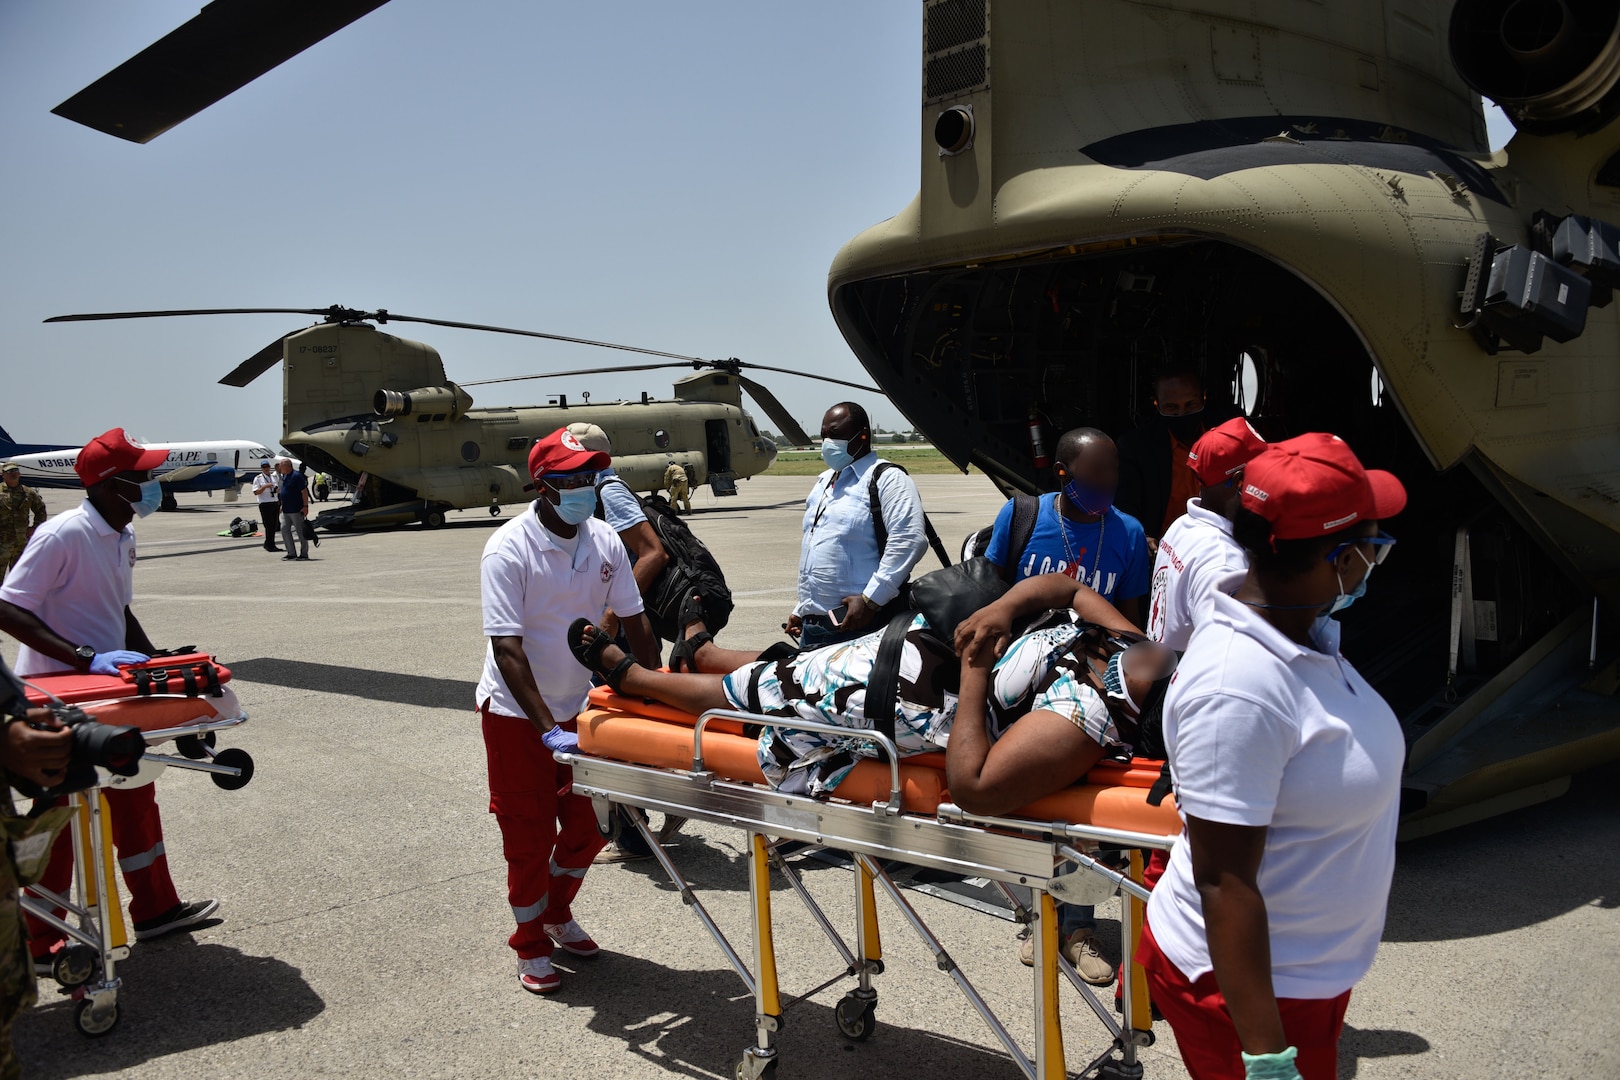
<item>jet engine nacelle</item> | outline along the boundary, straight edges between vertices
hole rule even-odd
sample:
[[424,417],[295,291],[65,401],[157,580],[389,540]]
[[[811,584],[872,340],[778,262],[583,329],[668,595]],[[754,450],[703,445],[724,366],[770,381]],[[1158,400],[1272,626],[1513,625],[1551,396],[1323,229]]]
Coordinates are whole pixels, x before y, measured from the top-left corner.
[[1601,127],[1620,103],[1620,6],[1601,0],[1458,0],[1451,14],[1449,37],[1451,54],[1458,73],[1468,85],[1501,106],[1521,129],[1538,134]]
[[458,386],[451,384],[447,386],[420,388],[407,391],[379,389],[373,396],[373,409],[376,415],[384,417],[416,415],[423,418],[458,420],[473,404],[472,396]]

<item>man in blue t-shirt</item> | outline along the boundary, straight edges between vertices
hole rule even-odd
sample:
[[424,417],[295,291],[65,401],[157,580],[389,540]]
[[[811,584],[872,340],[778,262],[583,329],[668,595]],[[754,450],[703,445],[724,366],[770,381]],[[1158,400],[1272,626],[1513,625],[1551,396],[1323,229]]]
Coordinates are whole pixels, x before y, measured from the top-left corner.
[[1140,522],[1112,506],[1119,475],[1119,458],[1114,442],[1095,428],[1078,428],[1065,433],[1057,444],[1054,470],[1060,490],[1040,496],[1040,508],[1031,536],[1021,552],[1008,552],[1015,502],[1010,499],[997,516],[985,555],[1000,568],[1016,565],[1016,579],[1055,571],[1083,581],[1139,627],[1143,616],[1143,602],[1149,590],[1153,560]]
[[[1153,561],[1141,523],[1112,506],[1119,479],[1119,459],[1115,444],[1105,433],[1093,428],[1076,428],[1063,435],[1056,446],[1054,472],[1060,491],[1041,496],[1038,514],[1030,537],[1021,552],[1009,552],[1015,501],[1010,499],[998,514],[984,555],[999,567],[1016,566],[1015,580],[1055,571],[1083,581],[1138,627],[1142,623],[1144,599],[1149,590]],[[1102,954],[1096,942],[1093,906],[1061,904],[1061,951],[1087,983],[1105,986],[1114,979],[1114,964]],[[1025,938],[1020,957],[1024,964],[1033,965],[1033,938]]]
[[[277,470],[280,476],[279,487],[282,538],[286,553],[282,561],[308,560],[309,541],[305,539],[302,530],[309,506],[309,494],[307,480],[304,474],[295,470],[290,459],[283,457],[277,459]],[[299,546],[299,554],[294,555],[295,541]]]

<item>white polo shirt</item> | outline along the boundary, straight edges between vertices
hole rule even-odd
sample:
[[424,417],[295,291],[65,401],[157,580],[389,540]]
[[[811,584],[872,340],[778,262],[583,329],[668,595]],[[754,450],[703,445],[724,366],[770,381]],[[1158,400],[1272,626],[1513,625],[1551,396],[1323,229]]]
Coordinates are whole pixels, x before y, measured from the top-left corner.
[[262,471],[254,476],[252,483],[252,489],[256,496],[259,503],[272,503],[278,501],[278,479],[274,472],[268,473]]
[[[1280,633],[1251,608],[1228,595],[1243,579],[1235,573],[1220,581],[1209,620],[1195,630],[1165,699],[1164,730],[1180,814],[1220,823],[1268,827],[1258,881],[1269,921],[1273,988],[1279,998],[1330,999],[1352,987],[1370,968],[1380,939],[1394,865],[1400,779],[1406,746],[1394,712],[1339,653],[1339,626],[1334,620],[1320,619],[1316,632],[1319,650],[1301,646]],[[1164,955],[1192,981],[1212,970],[1200,897],[1193,884],[1190,842],[1177,845],[1149,903],[1149,921]]]
[[1152,576],[1147,629],[1149,636],[1177,651],[1185,651],[1195,626],[1207,619],[1217,581],[1235,571],[1247,571],[1248,556],[1232,536],[1232,524],[1226,517],[1204,508],[1199,497],[1186,503],[1186,513],[1175,521],[1160,540]]
[[[566,630],[578,617],[598,622],[608,608],[628,618],[644,611],[624,544],[605,522],[586,518],[571,541],[547,531],[532,507],[501,526],[486,544],[481,563],[483,626],[486,637],[520,636],[541,697],[557,722],[571,720],[583,707],[591,685],[591,673],[574,659],[567,646]],[[488,702],[492,711],[519,718],[525,715],[498,670],[492,645],[487,648],[483,672],[476,691],[476,707]]]
[[[115,531],[86,499],[77,507],[50,519],[40,526],[0,588],[0,599],[29,611],[72,646],[91,645],[98,653],[125,649],[126,637],[125,611],[132,600],[136,542],[131,526]],[[22,644],[14,670],[21,676],[76,669]]]

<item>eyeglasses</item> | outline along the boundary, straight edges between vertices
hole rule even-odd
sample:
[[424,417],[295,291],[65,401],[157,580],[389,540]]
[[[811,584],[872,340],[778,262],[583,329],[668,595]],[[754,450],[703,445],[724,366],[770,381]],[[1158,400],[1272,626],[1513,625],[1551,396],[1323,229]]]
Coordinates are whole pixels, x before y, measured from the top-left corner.
[[1385,560],[1396,542],[1395,538],[1380,530],[1376,536],[1361,538],[1336,545],[1326,557],[1328,562],[1333,562],[1347,549],[1358,544],[1370,544],[1375,546],[1375,553],[1372,560],[1373,565],[1379,565]]
[[542,474],[539,479],[553,489],[559,491],[593,487],[596,483],[600,473],[594,471],[585,472]]

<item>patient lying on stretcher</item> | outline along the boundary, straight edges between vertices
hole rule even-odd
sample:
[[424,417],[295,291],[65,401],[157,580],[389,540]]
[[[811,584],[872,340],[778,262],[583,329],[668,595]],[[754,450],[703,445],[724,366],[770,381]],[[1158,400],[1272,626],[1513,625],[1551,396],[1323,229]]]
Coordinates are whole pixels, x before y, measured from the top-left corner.
[[[934,633],[921,615],[911,615],[899,671],[893,735],[902,756],[945,750],[947,784],[954,802],[972,814],[1001,814],[1074,784],[1107,755],[1129,752],[1136,739],[1139,706],[1161,691],[1174,665],[1174,653],[1127,630],[1132,625],[1094,591],[1060,573],[1024,579],[998,600],[962,622],[950,644]],[[570,645],[580,662],[602,673],[617,693],[653,699],[692,713],[725,708],[870,731],[864,703],[883,629],[853,641],[785,656],[724,650],[707,641],[695,651],[696,674],[644,669],[582,619],[570,629]],[[767,725],[759,740],[758,759],[765,777],[777,789],[820,796],[832,793],[860,758],[880,756],[871,742],[791,729]],[[1039,612],[1047,612],[1015,634],[1014,625]]]

